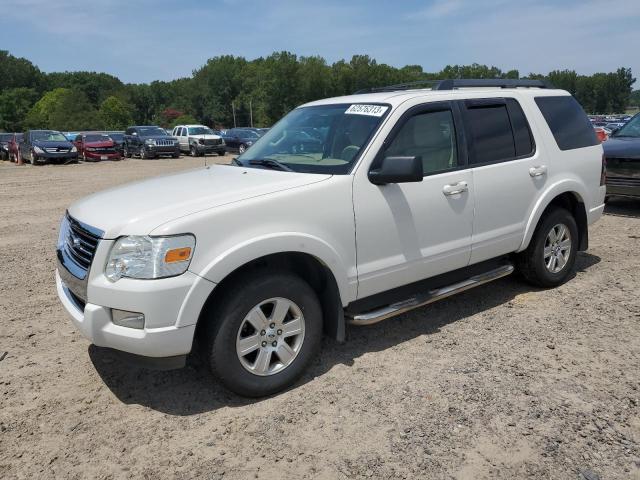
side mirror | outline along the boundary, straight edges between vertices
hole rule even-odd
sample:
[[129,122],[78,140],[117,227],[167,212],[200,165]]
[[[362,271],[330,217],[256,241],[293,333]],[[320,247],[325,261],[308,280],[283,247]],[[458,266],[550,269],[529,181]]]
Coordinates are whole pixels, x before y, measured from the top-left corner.
[[371,183],[378,185],[382,185],[392,183],[397,183],[420,182],[423,180],[423,168],[421,156],[391,156],[383,158],[381,165],[377,169],[369,171],[368,177]]

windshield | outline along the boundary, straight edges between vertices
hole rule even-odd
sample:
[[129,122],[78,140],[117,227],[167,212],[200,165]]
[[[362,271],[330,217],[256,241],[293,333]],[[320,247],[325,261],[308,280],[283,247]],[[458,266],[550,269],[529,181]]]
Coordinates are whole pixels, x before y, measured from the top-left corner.
[[122,133],[109,133],[108,135],[112,140],[117,141],[122,141],[124,137],[124,134]]
[[168,135],[166,131],[165,130],[158,127],[142,127],[138,129],[141,136],[166,136]]
[[611,136],[615,137],[640,137],[640,114],[635,116],[628,122],[618,130]]
[[85,140],[85,142],[106,142],[111,141],[111,139],[108,135],[104,134],[100,135],[86,135]]
[[40,141],[63,141],[65,142],[69,140],[61,133],[54,131],[34,131],[32,135],[33,140]]
[[213,135],[214,133],[210,128],[202,126],[203,127],[192,127],[188,128],[188,134],[191,135],[202,135],[204,134],[209,135]]
[[7,142],[12,138],[13,134],[9,133],[0,133],[0,141],[3,142]]
[[389,109],[387,105],[334,104],[299,108],[292,111],[272,128],[237,160],[244,166],[251,166],[251,161],[262,160],[275,160],[295,171],[308,173],[347,174],[361,152],[373,135]]

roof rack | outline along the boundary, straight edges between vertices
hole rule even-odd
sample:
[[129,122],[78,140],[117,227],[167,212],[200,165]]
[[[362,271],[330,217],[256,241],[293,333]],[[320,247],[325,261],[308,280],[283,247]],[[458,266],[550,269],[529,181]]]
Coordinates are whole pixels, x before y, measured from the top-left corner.
[[555,87],[546,80],[516,79],[446,79],[444,80],[423,80],[380,87],[358,90],[355,94],[396,91],[401,90],[407,90],[431,87],[432,90],[453,90],[459,88],[473,88],[478,87],[485,88],[489,87],[502,88],[534,88],[551,89]]

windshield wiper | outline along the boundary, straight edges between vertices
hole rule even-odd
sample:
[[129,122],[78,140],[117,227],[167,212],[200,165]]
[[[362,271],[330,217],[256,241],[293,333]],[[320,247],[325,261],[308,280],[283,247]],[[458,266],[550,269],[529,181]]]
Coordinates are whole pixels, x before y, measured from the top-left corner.
[[247,162],[251,165],[257,165],[284,171],[293,172],[293,169],[282,163],[274,159],[254,159]]

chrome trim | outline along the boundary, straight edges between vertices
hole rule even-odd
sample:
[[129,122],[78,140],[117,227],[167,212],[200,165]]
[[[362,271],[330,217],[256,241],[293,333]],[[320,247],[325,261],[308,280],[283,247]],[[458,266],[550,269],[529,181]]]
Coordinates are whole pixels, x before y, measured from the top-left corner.
[[375,324],[381,321],[448,297],[453,295],[511,274],[514,270],[513,265],[508,264],[478,275],[473,276],[466,280],[420,294],[405,300],[371,311],[353,315],[348,323],[359,326]]

